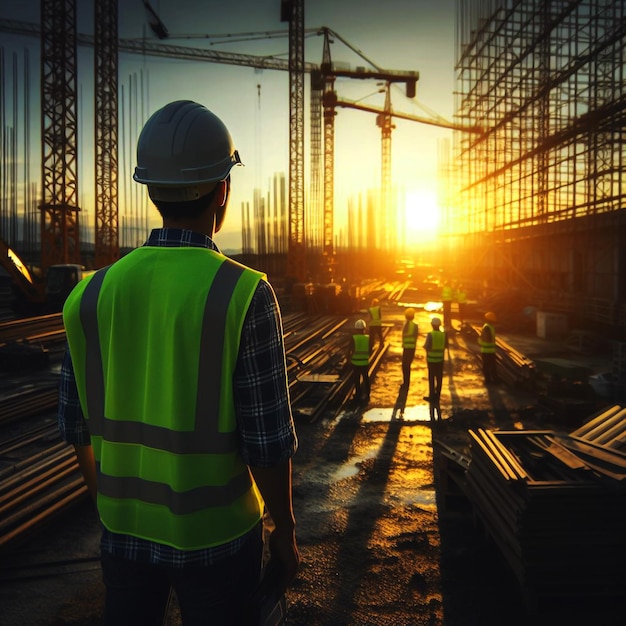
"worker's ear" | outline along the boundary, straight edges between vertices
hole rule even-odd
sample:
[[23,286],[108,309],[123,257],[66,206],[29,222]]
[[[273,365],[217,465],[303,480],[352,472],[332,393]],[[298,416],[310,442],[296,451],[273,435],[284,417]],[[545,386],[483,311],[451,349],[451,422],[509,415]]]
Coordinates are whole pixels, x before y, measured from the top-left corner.
[[221,228],[223,224],[230,196],[230,175],[225,180],[218,183],[219,187],[215,201],[216,206],[215,213],[215,225],[214,232],[217,233]]

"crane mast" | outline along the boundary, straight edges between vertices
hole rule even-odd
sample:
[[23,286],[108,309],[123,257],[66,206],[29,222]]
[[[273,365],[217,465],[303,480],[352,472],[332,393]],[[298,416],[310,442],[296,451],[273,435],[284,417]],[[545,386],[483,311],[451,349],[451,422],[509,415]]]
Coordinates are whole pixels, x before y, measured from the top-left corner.
[[385,98],[384,111],[378,114],[376,120],[377,124],[381,130],[381,186],[380,219],[384,224],[383,233],[387,238],[386,245],[386,249],[391,249],[394,243],[391,239],[395,224],[395,212],[391,212],[391,137],[392,131],[395,127],[392,121],[391,110],[391,104],[390,83],[387,82],[385,88]]
[[290,146],[289,161],[289,236],[287,266],[287,275],[299,282],[307,279],[304,207],[304,0],[281,0],[281,21],[289,21],[289,59],[290,129],[289,142]]
[[40,205],[41,215],[41,265],[44,272],[55,263],[80,263],[78,187],[77,130],[77,87],[76,5],[75,0],[41,0],[41,87],[42,135],[42,201]]
[[118,0],[95,0],[95,35],[94,58],[95,104],[95,255],[94,262],[96,267],[102,267],[110,264],[119,258],[118,199],[118,11]]

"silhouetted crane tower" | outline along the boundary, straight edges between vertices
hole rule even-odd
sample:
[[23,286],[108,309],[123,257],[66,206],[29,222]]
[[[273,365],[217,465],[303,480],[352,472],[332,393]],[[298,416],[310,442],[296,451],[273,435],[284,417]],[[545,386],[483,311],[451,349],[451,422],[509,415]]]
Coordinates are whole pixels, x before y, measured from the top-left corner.
[[[41,60],[42,162],[41,238],[42,242],[41,265],[43,270],[56,263],[80,263],[77,148],[77,57],[76,0],[41,0]],[[106,265],[118,258],[117,145],[117,41],[117,0],[95,0],[94,78],[95,82],[95,142],[96,158],[95,173],[96,195],[95,257],[97,266]]]
[[42,201],[40,205],[41,215],[41,264],[44,271],[53,263],[80,263],[78,204],[77,141],[77,97],[76,8],[74,0],[41,0],[41,100],[42,122]]

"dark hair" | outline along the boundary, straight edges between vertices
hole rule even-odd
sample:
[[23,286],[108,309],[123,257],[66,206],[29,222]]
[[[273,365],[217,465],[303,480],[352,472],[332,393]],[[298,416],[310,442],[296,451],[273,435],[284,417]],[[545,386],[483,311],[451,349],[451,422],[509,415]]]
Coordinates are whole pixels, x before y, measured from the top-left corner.
[[209,193],[194,200],[174,202],[170,202],[152,199],[153,204],[155,205],[162,218],[175,221],[183,219],[194,219],[200,216],[210,206],[215,195],[220,186],[216,185]]

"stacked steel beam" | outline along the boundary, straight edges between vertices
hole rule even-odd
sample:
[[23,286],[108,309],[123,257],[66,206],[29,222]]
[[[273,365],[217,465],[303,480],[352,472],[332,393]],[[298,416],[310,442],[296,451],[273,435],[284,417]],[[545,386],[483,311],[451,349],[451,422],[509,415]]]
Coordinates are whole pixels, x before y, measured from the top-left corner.
[[516,575],[529,608],[536,609],[544,599],[559,597],[622,597],[626,592],[626,570],[622,567],[626,554],[626,454],[569,436],[563,436],[550,431],[479,431],[469,431],[471,459],[466,475],[467,492],[478,516]]

